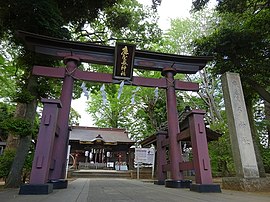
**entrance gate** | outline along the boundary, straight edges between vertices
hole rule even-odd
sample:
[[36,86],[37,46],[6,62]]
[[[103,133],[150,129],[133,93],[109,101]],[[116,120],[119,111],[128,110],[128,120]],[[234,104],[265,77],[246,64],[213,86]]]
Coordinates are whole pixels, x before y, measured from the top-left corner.
[[[67,188],[67,182],[65,179],[66,158],[69,134],[68,121],[72,97],[73,85],[75,79],[86,81],[105,83],[121,83],[121,76],[126,76],[126,67],[120,66],[120,76],[103,73],[91,72],[84,71],[77,69],[80,62],[85,62],[95,64],[111,65],[112,67],[115,63],[115,57],[116,53],[114,47],[96,45],[77,42],[73,42],[42,36],[20,31],[19,34],[29,49],[35,52],[52,56],[58,59],[64,60],[66,67],[62,68],[58,68],[39,66],[34,66],[32,74],[38,76],[42,76],[63,79],[63,83],[60,101],[54,100],[43,99],[44,108],[38,138],[38,142],[32,167],[30,179],[30,184],[22,186],[20,190],[20,194],[39,194],[50,193],[52,188]],[[210,57],[196,57],[157,53],[154,52],[135,50],[135,47],[132,53],[126,53],[134,56],[131,60],[134,68],[148,70],[161,71],[164,78],[158,79],[138,77],[132,75],[132,71],[129,69],[130,77],[127,81],[125,77],[125,83],[136,86],[155,87],[166,89],[167,103],[168,135],[169,155],[170,161],[169,170],[171,174],[171,179],[166,180],[168,187],[184,187],[188,183],[183,177],[183,173],[179,168],[179,164],[183,161],[181,152],[181,148],[178,143],[177,138],[180,132],[178,124],[177,107],[175,90],[198,91],[199,87],[197,83],[179,81],[174,79],[174,75],[177,73],[193,74],[204,68]],[[124,45],[126,52],[126,47],[129,45]],[[121,65],[127,61],[122,61]]]

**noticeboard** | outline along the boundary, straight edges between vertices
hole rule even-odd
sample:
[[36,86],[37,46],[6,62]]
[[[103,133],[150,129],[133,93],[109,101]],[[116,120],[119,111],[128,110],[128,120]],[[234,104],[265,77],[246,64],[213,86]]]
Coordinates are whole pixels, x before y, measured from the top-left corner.
[[152,148],[135,148],[135,163],[142,163],[149,164],[153,164],[155,156],[155,150]]

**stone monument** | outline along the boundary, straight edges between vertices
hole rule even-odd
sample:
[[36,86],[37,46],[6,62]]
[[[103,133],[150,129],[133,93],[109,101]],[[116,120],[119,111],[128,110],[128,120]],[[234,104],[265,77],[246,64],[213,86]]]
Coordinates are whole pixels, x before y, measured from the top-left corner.
[[223,188],[247,191],[260,191],[266,189],[265,185],[270,183],[263,179],[259,177],[259,172],[257,164],[253,142],[244,97],[240,77],[238,73],[231,73],[227,72],[221,77],[226,110],[227,117],[230,136],[231,144],[235,167],[236,177],[230,178],[223,178]]

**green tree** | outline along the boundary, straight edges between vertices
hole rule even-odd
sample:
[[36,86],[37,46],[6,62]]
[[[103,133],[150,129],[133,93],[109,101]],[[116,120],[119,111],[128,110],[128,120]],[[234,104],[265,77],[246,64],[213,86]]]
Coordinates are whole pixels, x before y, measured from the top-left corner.
[[[161,31],[158,27],[156,14],[152,8],[145,8],[140,4],[133,0],[127,0],[121,5],[116,5],[101,12],[97,21],[93,21],[88,24],[82,32],[76,35],[79,40],[84,41],[88,41],[106,44],[113,44],[117,41],[132,43],[135,43],[137,49],[152,49],[154,43],[157,43],[161,38]],[[92,83],[88,83],[87,86],[92,93],[92,99],[89,103],[89,112],[94,118],[95,124],[100,127],[119,127],[126,128],[133,138],[136,139],[143,134],[145,135],[152,128],[151,123],[143,123],[139,120],[138,116],[143,114],[145,110],[139,111],[137,104],[131,105],[130,106],[133,88],[134,87],[124,86],[124,91],[121,100],[117,100],[119,86],[111,85],[106,85],[106,91],[108,100],[107,105],[101,108],[99,103],[102,103],[101,96],[99,93],[100,84],[92,85]],[[112,67],[92,65],[87,67],[93,71],[112,73]],[[108,28],[107,24],[117,24],[118,27],[112,29]],[[136,100],[141,92],[141,90],[136,93]],[[123,24],[128,21],[128,26],[124,28]],[[135,70],[135,74],[142,74],[142,72]],[[150,103],[145,103],[146,106],[150,106]]]
[[91,100],[88,105],[88,111],[92,116],[96,126],[102,127],[125,128],[133,139],[137,141],[141,140],[150,135],[156,132],[160,126],[162,122],[166,121],[165,105],[166,107],[164,96],[162,90],[159,90],[159,97],[155,97],[154,89],[150,88],[136,88],[132,86],[124,86],[121,94],[119,97],[119,86],[111,84],[106,86],[105,90],[106,94],[106,103],[104,103],[101,93],[91,95]]
[[89,103],[89,111],[95,121],[95,124],[100,127],[124,128],[128,125],[125,124],[128,123],[130,118],[129,115],[132,108],[132,106],[127,104],[130,100],[130,94],[131,92],[129,88],[125,86],[124,85],[122,95],[118,96],[119,86],[112,84],[108,84],[110,85],[106,85],[106,101],[102,99],[102,98],[101,94],[92,94],[91,99]]
[[[210,9],[206,8],[198,12],[192,14],[190,18],[179,19],[179,18],[171,20],[171,26],[169,30],[164,34],[163,38],[162,45],[159,49],[159,51],[185,55],[192,55],[194,50],[194,41],[204,35],[208,35],[214,31],[211,25],[215,24],[217,17],[215,12]],[[180,92],[185,99],[185,104],[190,106],[193,108],[197,108],[206,110],[207,114],[206,118],[209,124],[218,123],[219,120],[223,120],[220,114],[220,109],[222,100],[221,91],[221,86],[219,81],[210,74],[213,67],[213,63],[209,63],[203,70],[198,72],[198,74],[194,75],[187,75],[183,76],[178,74],[176,78],[183,80],[197,82],[200,84],[200,89],[197,95],[192,94],[184,92]]]
[[[0,87],[0,98],[7,100],[5,101],[10,101],[16,90],[16,77],[21,73],[19,72],[18,72],[15,66],[8,60],[4,54],[4,51],[2,54],[0,51],[0,81],[2,85]],[[1,44],[0,47],[1,49]]]
[[161,31],[158,27],[157,23],[158,17],[154,10],[139,3],[135,0],[125,0],[120,4],[116,4],[113,6],[105,8],[102,12],[99,12],[98,16],[95,20],[87,22],[78,33],[77,27],[71,26],[71,31],[74,32],[74,36],[77,40],[103,44],[108,45],[114,45],[116,41],[131,43],[136,44],[136,48],[149,50],[152,46],[152,44],[157,43],[160,39]]
[[[55,0],[27,1],[6,1],[0,0],[0,38],[7,41],[19,50],[17,56],[11,59],[18,58],[15,66],[21,68],[22,74],[15,80],[19,81],[16,90],[16,95],[14,99],[17,103],[15,114],[15,118],[22,118],[29,121],[33,125],[35,120],[37,104],[40,97],[57,97],[57,90],[49,84],[55,83],[55,81],[33,77],[31,71],[33,64],[48,65],[54,65],[55,61],[46,59],[40,56],[34,55],[25,50],[20,46],[20,42],[16,36],[16,30],[22,30],[64,39],[70,39],[76,33],[81,33],[87,24],[94,21],[97,22],[104,20],[99,18],[102,12],[106,14],[106,18],[118,23],[110,23],[105,26],[112,26],[104,31],[110,32],[117,27],[119,22],[117,13],[118,11],[113,12],[105,9],[112,7],[117,4],[121,5],[124,1],[119,0],[117,1],[107,0],[97,1],[59,1]],[[14,162],[6,184],[7,187],[16,187],[20,185],[21,179],[21,172],[23,167],[23,163],[27,155],[32,137],[30,135],[20,136],[18,144],[9,144],[9,142],[13,142],[12,138],[7,144],[17,149]],[[123,28],[130,26],[129,22],[125,21],[121,26]],[[137,1],[129,1],[131,4]],[[130,16],[129,20],[134,19]]]
[[10,149],[6,150],[4,154],[0,156],[0,178],[3,178],[6,182],[6,179],[8,175],[12,165],[13,160],[15,155],[15,151],[13,150],[8,150]]
[[[220,75],[212,75],[212,69],[215,68],[215,63],[210,62],[205,68],[194,75],[179,75],[178,79],[194,82],[198,82],[200,85],[200,89],[197,94],[188,92],[178,92],[179,96],[183,98],[183,101],[179,100],[179,105],[183,105],[182,110],[185,105],[189,106],[193,109],[201,109],[206,111],[206,123],[211,129],[224,134],[219,140],[209,144],[209,150],[213,171],[223,175],[231,175],[233,171],[233,164],[231,150],[229,146],[230,142],[224,109],[223,98],[221,88]],[[209,35],[215,31],[214,26],[218,18],[217,13],[213,10],[206,8],[195,13],[192,13],[191,18],[178,19],[180,18],[171,20],[171,26],[163,36],[164,39],[160,48],[159,46],[160,51],[188,55],[193,55],[194,47],[195,49],[194,43],[198,38]]]
[[[270,97],[268,84],[269,82],[269,71],[270,23],[270,6],[268,1],[250,1],[243,0],[239,1],[219,1],[217,8],[220,16],[216,22],[215,31],[210,35],[203,37],[196,42],[197,48],[196,53],[200,55],[214,55],[215,68],[211,69],[214,75],[218,75],[228,71],[232,72],[236,72],[240,74],[244,92],[245,100],[253,137],[257,160],[261,176],[265,176],[264,170],[261,157],[259,150],[259,139],[257,133],[257,129],[254,122],[254,104],[258,100],[258,96],[268,102]],[[196,1],[200,3],[204,1]]]
[[77,111],[72,108],[71,107],[69,118],[69,125],[72,125],[70,126],[74,125],[78,125],[79,124],[79,120],[81,117],[81,116]]

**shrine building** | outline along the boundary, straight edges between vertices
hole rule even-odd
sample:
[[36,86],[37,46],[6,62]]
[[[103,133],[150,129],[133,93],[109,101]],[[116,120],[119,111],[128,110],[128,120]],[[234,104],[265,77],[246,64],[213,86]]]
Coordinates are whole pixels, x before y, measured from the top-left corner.
[[124,129],[112,128],[85,127],[81,126],[72,126],[70,133],[69,142],[71,148],[70,152],[72,159],[70,159],[70,164],[73,164],[75,169],[102,169],[123,170],[127,170],[133,167],[133,161],[134,151],[130,148],[135,142],[129,138],[127,133]]

